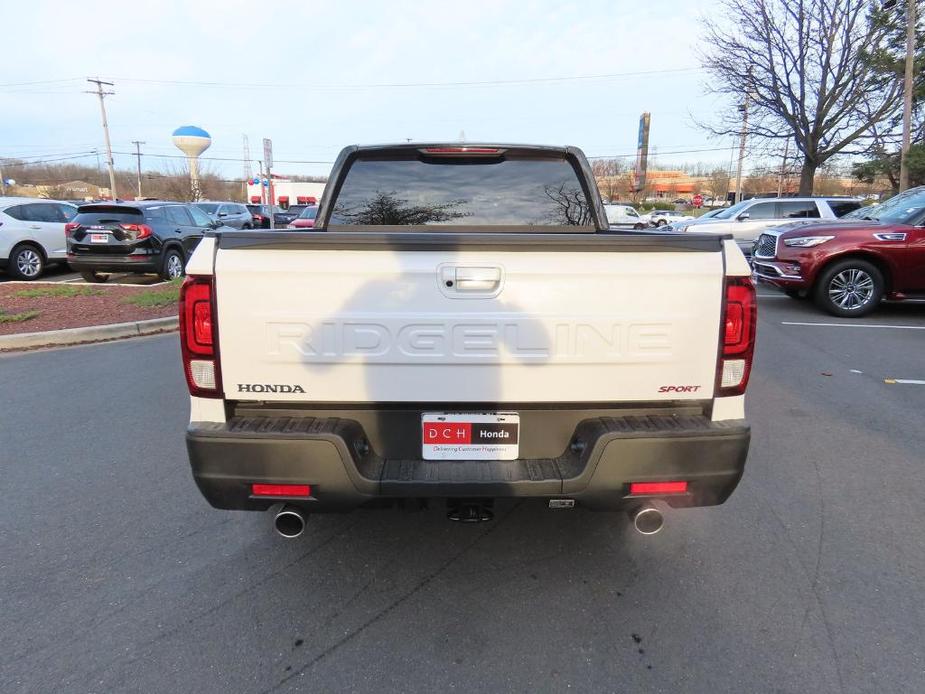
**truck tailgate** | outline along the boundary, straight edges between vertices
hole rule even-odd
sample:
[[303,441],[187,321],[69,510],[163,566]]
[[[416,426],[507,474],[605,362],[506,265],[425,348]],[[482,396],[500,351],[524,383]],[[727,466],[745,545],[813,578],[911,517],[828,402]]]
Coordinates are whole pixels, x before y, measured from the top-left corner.
[[287,247],[219,248],[215,262],[217,312],[223,388],[227,399],[327,403],[469,403],[616,402],[712,398],[716,372],[724,271],[722,251],[665,251],[612,249],[543,251],[514,248],[330,249],[297,244]]

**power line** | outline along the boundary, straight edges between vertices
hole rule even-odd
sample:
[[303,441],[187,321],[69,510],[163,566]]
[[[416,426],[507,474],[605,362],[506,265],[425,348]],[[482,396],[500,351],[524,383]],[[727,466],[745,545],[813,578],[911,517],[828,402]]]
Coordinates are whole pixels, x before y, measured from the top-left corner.
[[80,80],[82,78],[76,77],[72,78],[47,80],[32,81],[8,83],[0,83],[0,87],[11,87],[37,85],[52,84],[71,82]]
[[366,89],[493,86],[525,84],[535,84],[614,79],[627,77],[700,71],[699,67],[686,67],[602,74],[495,80],[480,80],[436,82],[379,83],[353,84],[285,83],[245,83],[237,82],[165,80],[122,77],[116,78],[123,82],[172,86],[253,89],[303,89],[314,90],[337,89]]
[[[661,150],[657,150],[652,153],[653,158],[667,155],[705,152],[726,151],[731,148],[727,145],[726,147],[706,148],[699,149],[677,150],[669,151]],[[622,154],[597,155],[586,157],[590,159],[627,158],[635,157],[637,153]]]
[[[274,160],[275,163],[302,164],[333,164],[333,161],[307,160]],[[199,157],[200,160],[211,161],[216,161],[235,162],[239,163],[245,161],[239,157]],[[151,154],[145,156],[160,158],[175,159],[186,159],[185,155]],[[127,154],[134,155],[134,153],[128,152],[115,151],[114,154]]]
[[69,156],[60,157],[34,161],[25,161],[6,159],[5,162],[8,167],[28,166],[75,159],[85,158],[98,155],[98,152],[86,152],[86,153]]

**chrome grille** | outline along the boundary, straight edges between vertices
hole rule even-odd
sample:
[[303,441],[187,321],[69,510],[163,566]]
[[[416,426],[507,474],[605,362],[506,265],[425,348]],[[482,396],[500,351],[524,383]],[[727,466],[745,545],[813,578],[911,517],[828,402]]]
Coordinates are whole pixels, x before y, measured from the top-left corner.
[[761,234],[758,239],[754,253],[756,257],[772,258],[775,257],[776,251],[776,245],[777,237],[769,234]]

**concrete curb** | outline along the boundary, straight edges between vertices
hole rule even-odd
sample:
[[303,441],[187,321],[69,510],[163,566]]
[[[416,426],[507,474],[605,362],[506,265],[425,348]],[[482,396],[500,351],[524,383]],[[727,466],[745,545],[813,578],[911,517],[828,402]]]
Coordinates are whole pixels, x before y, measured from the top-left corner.
[[0,336],[0,351],[26,349],[38,347],[70,345],[116,339],[134,337],[178,329],[178,317],[168,317],[135,322],[90,326],[67,329]]

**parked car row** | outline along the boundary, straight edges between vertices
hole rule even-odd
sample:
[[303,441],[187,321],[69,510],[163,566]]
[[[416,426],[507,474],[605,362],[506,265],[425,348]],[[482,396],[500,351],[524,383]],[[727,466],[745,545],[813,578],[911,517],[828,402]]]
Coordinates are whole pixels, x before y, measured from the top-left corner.
[[203,202],[191,204],[166,201],[101,202],[78,205],[67,202],[29,198],[2,197],[0,201],[0,268],[16,280],[34,280],[41,277],[49,265],[67,264],[88,282],[106,282],[110,273],[154,273],[167,280],[183,276],[186,263],[199,241],[207,231],[224,226],[237,229],[270,228],[270,214],[279,219],[274,224],[279,228],[305,229],[313,226],[317,206],[294,206],[287,211],[231,202]]
[[604,206],[609,224],[615,226],[628,226],[638,230],[650,227],[663,227],[671,223],[695,219],[690,215],[683,215],[674,211],[656,210],[646,214],[640,214],[633,206],[624,204],[605,204]]

